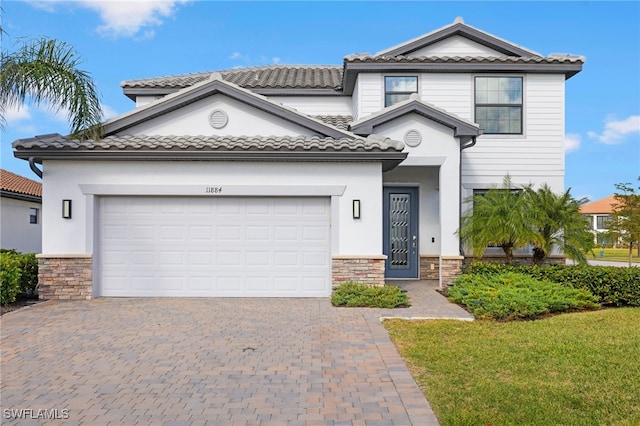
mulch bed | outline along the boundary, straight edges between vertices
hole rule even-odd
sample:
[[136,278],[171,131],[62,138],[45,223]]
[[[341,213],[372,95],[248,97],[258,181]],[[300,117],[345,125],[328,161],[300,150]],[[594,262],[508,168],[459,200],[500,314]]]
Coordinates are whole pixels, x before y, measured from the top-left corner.
[[0,316],[13,311],[45,301],[37,298],[18,295],[15,302],[5,306],[0,306]]

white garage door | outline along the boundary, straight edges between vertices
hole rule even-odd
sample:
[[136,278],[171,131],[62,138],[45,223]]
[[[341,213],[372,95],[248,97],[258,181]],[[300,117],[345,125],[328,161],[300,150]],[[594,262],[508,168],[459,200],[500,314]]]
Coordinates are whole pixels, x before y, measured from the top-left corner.
[[330,198],[232,197],[223,198],[181,197],[100,197],[100,281],[100,294],[104,296],[231,297],[325,297],[330,295]]

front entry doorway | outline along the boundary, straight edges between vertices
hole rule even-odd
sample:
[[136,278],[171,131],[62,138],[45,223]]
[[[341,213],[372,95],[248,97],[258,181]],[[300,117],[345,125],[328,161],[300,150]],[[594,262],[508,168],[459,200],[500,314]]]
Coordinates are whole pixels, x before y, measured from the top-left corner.
[[395,187],[383,187],[383,253],[388,257],[385,261],[385,278],[412,278],[417,279],[419,274],[418,207],[418,187]]

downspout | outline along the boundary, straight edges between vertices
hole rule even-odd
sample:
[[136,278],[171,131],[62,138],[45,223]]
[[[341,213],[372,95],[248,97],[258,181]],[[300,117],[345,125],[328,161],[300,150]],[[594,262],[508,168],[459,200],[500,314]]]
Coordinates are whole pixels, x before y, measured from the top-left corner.
[[[461,145],[460,149],[459,170],[459,183],[460,187],[459,206],[459,230],[461,229],[462,223],[462,207],[463,203],[462,194],[462,151],[468,148],[473,147],[476,143],[476,136],[471,136],[471,140],[466,142],[466,143]],[[461,239],[459,239],[459,251],[461,256],[465,256],[463,245]]]
[[29,157],[29,165],[31,169],[38,177],[42,178],[43,174],[41,170],[37,168],[36,164],[35,163],[35,158],[33,157]]

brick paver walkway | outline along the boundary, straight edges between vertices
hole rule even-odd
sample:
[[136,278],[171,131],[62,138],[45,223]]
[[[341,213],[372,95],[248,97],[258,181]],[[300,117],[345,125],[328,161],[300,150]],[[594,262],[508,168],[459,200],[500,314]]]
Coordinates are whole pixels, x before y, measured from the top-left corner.
[[170,299],[100,298],[95,300],[66,302],[49,301],[1,317],[1,424],[43,424],[46,417],[58,417],[49,424],[241,425],[438,425],[437,420],[380,323],[380,316],[445,317],[468,317],[464,311],[451,304],[423,283],[404,283],[414,300],[414,307],[402,310],[382,310],[333,308],[328,299]]

